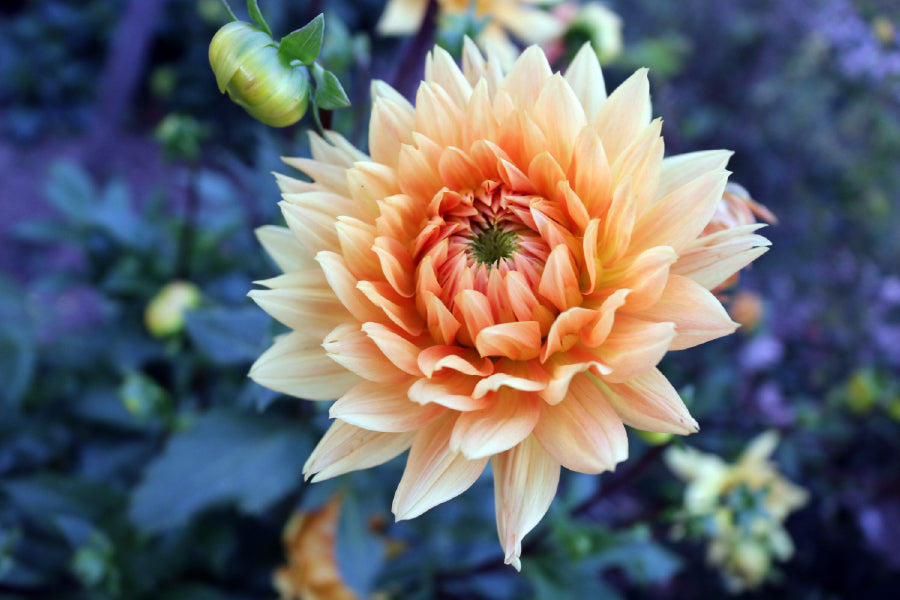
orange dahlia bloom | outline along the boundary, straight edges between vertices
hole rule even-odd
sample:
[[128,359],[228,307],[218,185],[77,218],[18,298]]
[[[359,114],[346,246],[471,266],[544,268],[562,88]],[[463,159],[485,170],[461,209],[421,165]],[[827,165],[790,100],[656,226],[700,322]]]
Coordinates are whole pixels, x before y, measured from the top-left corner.
[[561,466],[587,474],[610,470],[627,456],[626,424],[643,430],[688,434],[698,427],[673,387],[655,366],[668,350],[687,348],[733,332],[736,326],[710,290],[765,251],[768,242],[747,225],[700,237],[716,209],[726,184],[728,151],[707,151],[664,158],[659,119],[652,120],[646,69],[638,71],[608,97],[595,52],[585,45],[564,75],[552,72],[540,47],[527,48],[508,73],[466,41],[462,70],[441,47],[430,53],[414,107],[385,83],[374,82],[368,157],[336,133],[311,134],[312,158],[284,159],[311,177],[312,183],[277,174],[288,228],[263,227],[258,237],[284,272],[250,294],[261,307],[294,331],[280,338],[253,366],[250,377],[272,389],[310,400],[338,399],[329,412],[335,420],[304,467],[316,481],[382,463],[410,450],[392,507],[397,519],[409,519],[465,491],[492,461],[498,529],[507,562],[518,568],[522,537],[539,522],[555,495]]

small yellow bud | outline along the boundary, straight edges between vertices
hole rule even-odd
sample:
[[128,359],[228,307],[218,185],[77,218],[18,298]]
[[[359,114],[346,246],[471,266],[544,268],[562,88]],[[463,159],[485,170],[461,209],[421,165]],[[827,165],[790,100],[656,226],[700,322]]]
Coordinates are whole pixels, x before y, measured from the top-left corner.
[[870,412],[874,408],[878,401],[880,390],[876,375],[871,369],[861,368],[853,373],[847,383],[847,391],[846,406],[853,414],[860,415],[864,415]]
[[309,79],[306,68],[298,64],[289,64],[278,54],[278,44],[266,33],[245,22],[233,21],[220,28],[211,41],[209,49],[209,60],[216,77],[220,91],[229,95],[233,101],[241,106],[252,116],[267,125],[274,127],[285,127],[296,123],[305,113],[308,105]]
[[184,328],[185,313],[190,309],[199,305],[201,298],[200,290],[194,284],[184,281],[173,281],[162,288],[149,302],[144,315],[145,325],[153,336],[162,338],[178,333]]
[[634,430],[638,437],[650,445],[657,446],[662,445],[668,442],[672,439],[673,435],[674,434],[668,433],[653,432],[640,430]]

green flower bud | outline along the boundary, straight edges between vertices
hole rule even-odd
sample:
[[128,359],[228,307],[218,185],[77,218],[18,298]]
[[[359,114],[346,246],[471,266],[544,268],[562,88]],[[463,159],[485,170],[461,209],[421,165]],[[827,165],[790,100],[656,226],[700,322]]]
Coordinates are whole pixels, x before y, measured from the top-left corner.
[[306,68],[298,64],[290,64],[278,53],[278,45],[269,35],[250,24],[235,20],[220,28],[211,41],[209,49],[210,64],[215,74],[220,91],[229,95],[233,101],[241,106],[252,116],[267,125],[274,127],[284,127],[295,123],[306,113],[309,93],[309,78]]
[[185,313],[189,310],[198,306],[201,300],[201,292],[194,284],[184,281],[173,281],[161,289],[150,301],[145,311],[144,318],[147,329],[155,337],[164,338],[178,333],[183,329],[185,321]]

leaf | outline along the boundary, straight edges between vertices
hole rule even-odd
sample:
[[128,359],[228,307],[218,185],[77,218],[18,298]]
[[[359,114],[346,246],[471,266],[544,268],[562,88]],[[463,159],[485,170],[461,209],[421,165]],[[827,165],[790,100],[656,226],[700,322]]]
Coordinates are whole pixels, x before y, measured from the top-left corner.
[[311,445],[300,429],[285,424],[280,419],[222,412],[212,412],[199,417],[191,429],[172,438],[162,454],[151,463],[133,496],[129,514],[134,524],[144,532],[152,533],[175,529],[184,525],[198,513],[212,506],[226,502],[234,502],[243,513],[259,514],[281,499],[301,482],[302,457],[309,453]]
[[324,15],[320,14],[305,26],[290,33],[280,40],[278,54],[288,61],[297,60],[306,65],[313,63],[320,54],[324,35]]
[[251,18],[265,33],[271,37],[272,33],[259,8],[257,0],[248,0],[247,5],[248,11]]
[[558,555],[546,554],[538,556],[522,558],[523,567],[522,572],[532,585],[534,590],[533,599],[538,600],[580,600],[586,598],[601,598],[605,600],[618,600],[622,598],[613,587],[603,582],[596,570],[587,569],[585,564],[566,560]]
[[199,350],[216,363],[226,365],[253,362],[265,348],[265,332],[270,318],[255,307],[248,307],[230,308],[219,307],[189,311],[186,315],[186,327],[189,337]]
[[315,102],[318,107],[325,110],[332,110],[343,107],[349,106],[350,102],[338,78],[332,73],[324,69],[319,64],[314,64],[312,69],[316,84],[316,89],[314,95]]
[[36,343],[31,320],[25,308],[25,298],[23,292],[12,283],[0,277],[0,333],[0,381],[3,387],[3,392],[0,396],[0,405],[14,406],[18,404],[28,389],[36,369],[37,359]]
[[75,163],[67,160],[60,160],[51,165],[48,182],[45,188],[45,197],[61,214],[68,218],[71,222],[80,224],[90,221],[97,194],[94,184],[86,171]]
[[238,20],[230,6],[226,0],[221,0],[222,4],[223,5],[230,22],[238,21]]

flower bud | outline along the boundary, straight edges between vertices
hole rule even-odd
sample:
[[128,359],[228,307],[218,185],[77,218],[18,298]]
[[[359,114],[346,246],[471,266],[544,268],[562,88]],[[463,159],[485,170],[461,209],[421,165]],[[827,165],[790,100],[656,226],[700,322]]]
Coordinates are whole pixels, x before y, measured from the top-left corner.
[[285,127],[295,123],[305,114],[308,103],[309,87],[309,78],[305,67],[288,63],[279,55],[277,43],[266,33],[245,22],[235,21],[224,25],[214,36],[209,46],[209,58],[220,91],[229,95],[233,101],[241,106],[252,116],[267,125],[274,127]]
[[183,329],[185,320],[185,313],[190,309],[199,305],[201,298],[200,290],[193,284],[185,281],[173,281],[166,285],[152,298],[147,307],[144,316],[146,327],[154,337],[166,337],[178,333]]

